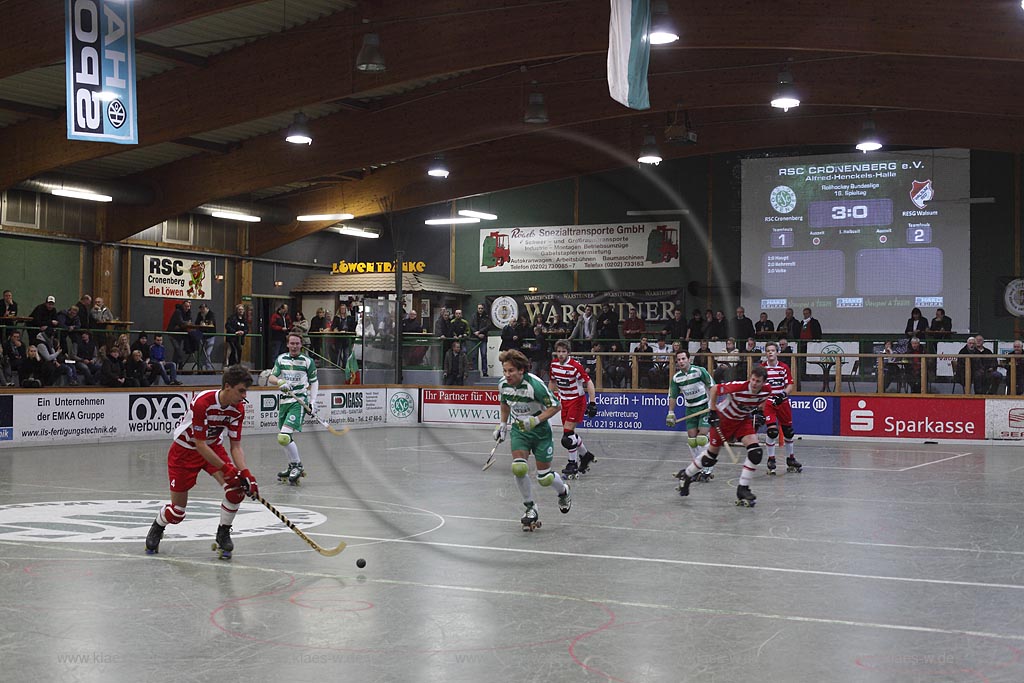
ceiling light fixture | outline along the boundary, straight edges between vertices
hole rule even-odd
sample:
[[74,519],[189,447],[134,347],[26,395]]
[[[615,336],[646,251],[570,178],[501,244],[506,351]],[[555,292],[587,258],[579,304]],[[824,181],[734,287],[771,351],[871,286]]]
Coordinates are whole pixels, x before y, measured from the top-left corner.
[[549,122],[549,119],[546,107],[544,94],[540,92],[529,92],[528,101],[524,117],[524,123],[531,124],[544,124]]
[[800,105],[800,100],[796,91],[793,85],[793,78],[789,70],[784,67],[779,71],[778,78],[778,88],[774,97],[770,103],[772,107],[781,109],[785,112]]
[[375,33],[368,33],[363,36],[362,46],[358,54],[356,62],[356,70],[368,73],[380,73],[386,71],[386,66],[385,61],[379,49],[380,43],[379,35]]
[[458,210],[458,215],[466,217],[475,218],[486,220],[496,220],[498,215],[468,209]]
[[447,178],[449,175],[449,171],[442,155],[436,155],[434,158],[428,168],[427,174],[432,177],[443,178]]
[[335,214],[316,214],[300,215],[296,216],[296,220],[300,222],[329,221],[340,220],[349,220],[354,219],[354,215],[349,213],[339,213]]
[[677,41],[679,38],[678,32],[669,14],[667,0],[655,0],[652,5],[650,29],[648,36],[648,40],[651,45],[659,45],[668,44]]
[[472,217],[450,217],[446,218],[442,218],[428,219],[423,222],[427,225],[449,225],[466,224],[479,223],[481,219]]
[[876,131],[875,125],[873,119],[868,119],[863,123],[861,138],[855,148],[865,153],[872,151],[876,151],[882,148],[882,144],[879,140]]
[[655,165],[660,164],[663,159],[657,148],[655,136],[650,134],[644,136],[643,143],[637,161],[642,164]]
[[214,211],[210,213],[213,217],[230,220],[255,223],[261,222],[261,218],[257,216],[233,212],[218,211]]
[[93,192],[86,190],[76,190],[61,188],[51,189],[52,195],[98,202],[112,202],[112,196]]
[[357,226],[338,225],[327,228],[327,230],[340,234],[345,235],[372,239],[376,239],[380,238],[381,234],[379,229],[361,227]]
[[286,139],[288,143],[311,145],[313,140],[308,125],[308,119],[304,113],[298,111],[295,115],[292,123],[287,132]]

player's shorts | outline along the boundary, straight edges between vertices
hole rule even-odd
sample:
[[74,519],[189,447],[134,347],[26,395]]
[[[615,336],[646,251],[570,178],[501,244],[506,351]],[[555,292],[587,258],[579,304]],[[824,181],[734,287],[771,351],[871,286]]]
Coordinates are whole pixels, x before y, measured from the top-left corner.
[[[709,439],[710,446],[720,447],[723,445],[722,436],[727,440],[742,440],[743,437],[755,434],[753,422],[752,418],[748,417],[738,420],[733,420],[720,415],[720,424],[719,429],[710,430]],[[718,435],[721,431],[721,437]]]
[[579,423],[583,422],[587,403],[584,397],[576,397],[561,401],[561,416],[563,424],[567,422]]
[[[210,463],[196,450],[190,450],[174,442],[168,453],[168,469],[169,487],[172,492],[186,492],[195,486],[199,471],[205,471],[211,476],[221,468]],[[231,462],[223,445],[218,443],[210,446],[214,453],[225,463]]]
[[547,464],[553,460],[554,448],[550,423],[546,421],[527,433],[514,426],[510,431],[512,451],[525,451],[533,453],[536,462]]
[[[684,417],[687,430],[693,429],[710,428],[708,420],[708,413],[703,413],[705,414],[690,418]],[[699,412],[707,408],[706,404],[702,406],[688,407],[687,412],[692,413]]]
[[792,407],[788,398],[776,407],[770,400],[764,403],[763,408],[763,412],[765,416],[766,424],[771,424],[776,423],[780,425],[792,426],[793,422],[792,417]]
[[279,404],[279,413],[278,422],[279,432],[285,426],[290,427],[293,432],[302,432],[303,414],[304,408],[296,401],[291,402]]

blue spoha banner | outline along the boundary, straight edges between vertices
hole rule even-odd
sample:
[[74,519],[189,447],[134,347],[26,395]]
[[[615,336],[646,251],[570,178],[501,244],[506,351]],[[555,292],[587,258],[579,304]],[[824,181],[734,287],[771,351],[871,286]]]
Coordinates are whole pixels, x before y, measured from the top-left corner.
[[66,89],[67,139],[125,144],[138,144],[133,3],[129,0],[66,0]]
[[[586,419],[582,428],[633,431],[685,431],[684,425],[679,424],[674,428],[668,428],[665,424],[665,418],[668,411],[668,393],[658,394],[615,392],[598,392],[597,399],[599,410],[597,417]],[[795,431],[799,435],[837,435],[837,403],[835,398],[822,396],[792,396],[791,401]],[[681,423],[685,417],[682,397],[677,397],[676,415]]]

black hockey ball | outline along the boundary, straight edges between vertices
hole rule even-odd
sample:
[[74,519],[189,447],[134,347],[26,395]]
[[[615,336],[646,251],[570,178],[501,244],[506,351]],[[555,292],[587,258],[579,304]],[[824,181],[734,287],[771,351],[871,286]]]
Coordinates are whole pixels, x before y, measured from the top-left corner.
[[356,560],[356,566],[361,569],[365,567],[366,565],[366,560],[362,558],[360,558]]

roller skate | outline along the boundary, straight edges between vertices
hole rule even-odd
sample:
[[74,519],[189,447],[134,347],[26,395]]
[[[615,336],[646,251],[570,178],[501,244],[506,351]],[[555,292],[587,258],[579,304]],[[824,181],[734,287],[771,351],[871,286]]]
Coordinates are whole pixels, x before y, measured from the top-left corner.
[[788,473],[802,473],[802,464],[796,460],[794,456],[788,456],[786,460],[787,470]]
[[159,550],[159,545],[164,533],[165,527],[160,525],[155,519],[146,537],[146,554],[158,554]]
[[767,474],[770,476],[776,476],[776,471],[777,467],[776,460],[774,456],[767,458]]
[[522,518],[521,517],[522,530],[525,532],[531,532],[541,527],[542,523],[539,519],[539,515],[533,502],[524,503],[526,509]]
[[227,560],[231,559],[234,545],[230,535],[231,525],[219,525],[217,531],[215,541],[210,548],[218,553],[218,559]]
[[711,467],[702,467],[701,470],[694,475],[693,480],[695,482],[708,482],[714,478],[713,470],[713,466]]
[[751,492],[749,486],[741,485],[737,487],[737,499],[736,506],[752,507],[755,505],[756,499],[756,495]]
[[690,485],[693,480],[690,476],[686,474],[685,470],[681,470],[681,474],[682,474],[678,488],[679,494],[680,496],[684,497],[689,495],[689,489]]
[[307,475],[306,474],[300,461],[292,464],[291,468],[287,476],[287,480],[290,485],[299,485],[299,480]]
[[579,473],[577,461],[573,460],[570,460],[562,471],[562,477],[566,479],[574,479],[578,478],[578,473]]
[[560,512],[564,514],[569,512],[572,504],[569,485],[565,484],[566,489],[564,493],[558,496],[558,505]]
[[593,453],[588,451],[588,452],[581,455],[579,459],[579,473],[584,474],[588,472],[592,462],[596,462],[596,458]]
[[277,476],[279,483],[283,483],[287,480],[292,468],[292,463],[288,462],[285,468],[277,473]]

